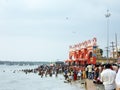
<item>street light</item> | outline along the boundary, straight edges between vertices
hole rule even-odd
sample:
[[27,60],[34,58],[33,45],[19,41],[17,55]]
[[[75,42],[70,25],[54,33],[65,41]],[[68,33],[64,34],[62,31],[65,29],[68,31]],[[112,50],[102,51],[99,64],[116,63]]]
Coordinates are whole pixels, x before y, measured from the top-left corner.
[[109,53],[109,18],[111,15],[109,12],[109,10],[107,10],[107,14],[106,12],[105,16],[107,19],[107,64],[109,60],[108,61]]

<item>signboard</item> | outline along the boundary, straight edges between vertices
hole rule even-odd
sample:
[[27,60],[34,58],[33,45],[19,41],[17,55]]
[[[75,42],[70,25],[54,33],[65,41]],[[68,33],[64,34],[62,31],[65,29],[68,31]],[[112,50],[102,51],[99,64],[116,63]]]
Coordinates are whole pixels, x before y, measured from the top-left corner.
[[84,48],[92,47],[97,45],[97,39],[95,38],[91,39],[93,40],[84,41],[84,42],[73,45],[69,46],[70,51],[74,51],[83,49]]

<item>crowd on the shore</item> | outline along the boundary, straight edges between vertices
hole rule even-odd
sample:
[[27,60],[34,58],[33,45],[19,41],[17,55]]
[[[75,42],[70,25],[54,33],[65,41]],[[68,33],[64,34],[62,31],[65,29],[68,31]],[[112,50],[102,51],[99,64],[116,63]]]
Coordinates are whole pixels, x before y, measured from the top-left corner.
[[65,76],[69,79],[68,80],[72,81],[70,80],[88,79],[93,80],[93,83],[99,84],[103,84],[105,89],[106,90],[115,90],[116,88],[120,88],[120,64],[114,64],[116,63],[112,64],[109,63],[105,64],[97,64],[93,65],[91,64],[75,67],[77,68],[72,68],[72,70],[69,66],[68,68],[65,72]]
[[[42,77],[40,78],[45,77],[49,76],[52,77],[53,73],[57,78],[58,74],[63,74],[65,78],[66,82],[70,82],[78,80],[87,79],[93,80],[93,83],[99,84],[103,84],[105,88],[105,90],[115,90],[116,86],[115,80],[118,81],[118,78],[115,77],[118,76],[120,76],[119,64],[111,64],[107,63],[109,64],[98,64],[92,65],[94,64],[82,65],[65,65],[67,64],[63,65],[51,65],[53,66],[47,65],[42,65],[34,69],[27,69],[23,70],[26,74],[31,72],[36,73]],[[119,72],[119,75],[118,74]]]
[[70,65],[64,72],[65,74],[65,79],[69,79],[67,80],[72,81],[73,79],[73,81],[81,79],[88,79],[93,80],[93,83],[99,84],[103,84],[105,89],[106,90],[115,90],[116,88],[120,88],[120,70],[119,68],[120,64],[114,64],[116,63],[112,64],[109,63],[105,64],[96,64],[94,65],[90,64],[76,67],[72,68],[71,67]]

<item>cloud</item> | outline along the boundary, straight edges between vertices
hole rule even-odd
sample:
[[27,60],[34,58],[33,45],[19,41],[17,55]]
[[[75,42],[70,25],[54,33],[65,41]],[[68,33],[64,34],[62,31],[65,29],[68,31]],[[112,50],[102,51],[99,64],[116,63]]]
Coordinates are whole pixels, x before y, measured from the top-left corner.
[[[4,56],[8,55],[12,50],[13,48],[13,54],[18,53],[24,56],[25,57],[23,54],[25,49],[25,54],[29,53],[29,49],[30,51],[30,55],[27,55],[27,59],[29,57],[33,58],[30,56],[34,53],[34,56],[39,57],[46,58],[45,56],[46,54],[49,58],[53,56],[48,55],[50,52],[51,54],[53,50],[57,51],[52,53],[58,58],[58,55],[62,56],[60,52],[67,52],[67,50],[70,44],[73,44],[85,41],[86,40],[90,39],[93,37],[97,37],[103,48],[106,44],[106,21],[105,14],[107,9],[109,9],[111,14],[112,14],[110,18],[111,23],[110,24],[110,38],[114,38],[113,33],[115,32],[119,33],[120,10],[119,6],[120,6],[119,0],[67,0],[0,0],[0,40],[2,41],[1,48],[2,52],[0,53],[4,52]],[[35,54],[40,53],[40,51],[44,51],[45,49],[44,57],[38,54],[37,56]],[[44,46],[45,45],[49,45],[48,47],[44,47]],[[40,45],[40,42],[44,44],[44,45]],[[48,49],[49,51],[50,49],[49,53],[46,53]],[[72,33],[72,32],[76,32],[77,33]],[[5,42],[9,42],[10,43],[5,43]],[[65,54],[64,58],[67,55]],[[24,49],[22,52],[22,48]],[[16,54],[16,56],[20,56],[18,55]],[[41,48],[38,47],[41,46]],[[67,17],[68,19],[65,18]]]

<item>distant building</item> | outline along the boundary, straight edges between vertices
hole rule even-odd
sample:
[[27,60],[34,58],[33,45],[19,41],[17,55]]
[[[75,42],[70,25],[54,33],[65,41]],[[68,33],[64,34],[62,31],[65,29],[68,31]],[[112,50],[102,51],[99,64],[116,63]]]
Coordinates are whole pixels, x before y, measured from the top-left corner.
[[63,65],[65,63],[62,61],[56,61],[55,64],[58,65]]
[[120,58],[120,46],[117,47],[118,50],[117,51],[115,47],[113,52],[112,50],[110,53],[110,58],[116,58],[116,60],[119,56]]
[[76,65],[81,64],[96,64],[96,54],[97,44],[97,40],[95,37],[91,40],[88,40],[83,42],[72,45],[69,46],[69,59],[68,59],[64,62],[69,63],[70,66],[71,63],[75,63]]

